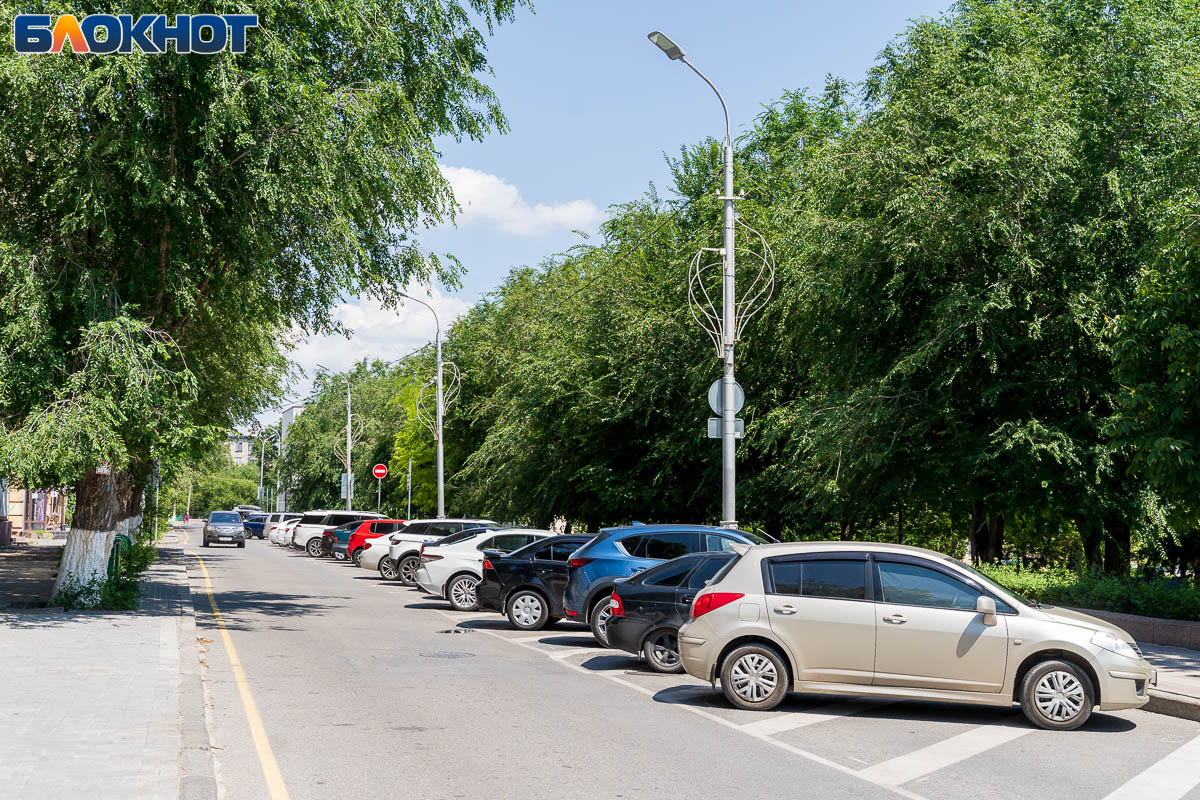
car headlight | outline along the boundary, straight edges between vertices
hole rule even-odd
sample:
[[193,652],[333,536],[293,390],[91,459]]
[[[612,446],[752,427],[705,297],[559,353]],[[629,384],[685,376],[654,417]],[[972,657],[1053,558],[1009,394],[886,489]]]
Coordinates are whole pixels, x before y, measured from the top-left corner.
[[1093,636],[1091,640],[1092,644],[1114,653],[1134,659],[1138,658],[1138,654],[1129,644],[1110,632],[1104,631],[1098,631]]

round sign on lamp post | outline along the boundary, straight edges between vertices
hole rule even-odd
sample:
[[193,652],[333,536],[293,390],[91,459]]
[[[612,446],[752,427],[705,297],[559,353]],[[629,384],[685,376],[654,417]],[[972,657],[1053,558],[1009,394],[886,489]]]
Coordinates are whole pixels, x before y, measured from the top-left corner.
[[388,469],[386,465],[382,464],[376,464],[373,468],[372,472],[373,476],[380,480],[388,476]]

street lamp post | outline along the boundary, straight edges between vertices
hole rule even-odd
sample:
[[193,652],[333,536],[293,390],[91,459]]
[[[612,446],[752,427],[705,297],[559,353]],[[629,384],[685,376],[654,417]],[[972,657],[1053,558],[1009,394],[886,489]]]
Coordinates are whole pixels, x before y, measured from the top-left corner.
[[435,425],[437,486],[437,519],[445,519],[444,468],[443,427],[444,406],[442,345],[440,335],[440,321],[433,307],[429,303],[401,292],[403,297],[410,299],[426,307],[433,314],[435,321],[436,377],[436,421]]
[[689,67],[713,90],[721,104],[725,116],[726,134],[724,145],[724,180],[722,200],[724,204],[724,243],[723,252],[721,345],[723,365],[721,414],[722,468],[722,526],[736,528],[736,455],[734,346],[736,338],[735,259],[735,220],[733,186],[733,152],[730,117],[727,106],[720,92],[710,79],[686,59],[684,51],[663,33],[655,30],[647,37],[672,60],[680,61]]
[[[346,511],[352,510],[353,494],[352,451],[352,424],[351,401],[351,385],[349,377],[338,375],[337,377],[344,379],[347,387],[346,406],[347,423],[346,428]],[[337,374],[317,363],[318,367],[332,374]]]
[[[257,498],[259,503],[263,503],[264,499],[265,444],[267,439],[274,437],[274,431],[269,429],[264,429],[258,436],[260,443],[260,478]],[[269,510],[269,503],[266,509]]]

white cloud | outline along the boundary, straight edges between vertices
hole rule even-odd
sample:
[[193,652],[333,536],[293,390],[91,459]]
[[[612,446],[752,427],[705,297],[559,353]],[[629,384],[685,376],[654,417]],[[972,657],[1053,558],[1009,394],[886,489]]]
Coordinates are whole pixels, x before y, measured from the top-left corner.
[[[433,341],[436,329],[433,313],[418,303],[408,301],[401,307],[389,310],[372,299],[340,303],[332,312],[335,318],[353,331],[350,338],[334,335],[310,337],[301,341],[291,353],[291,358],[306,372],[289,396],[302,399],[311,391],[312,379],[320,370],[319,364],[335,371],[345,371],[364,358],[388,361],[397,359]],[[436,311],[444,334],[455,320],[470,309],[470,304],[462,299],[447,296],[436,290],[430,294],[422,288],[407,289],[412,295],[428,302]],[[278,410],[269,410],[259,416],[268,425],[278,420]]]
[[555,204],[538,203],[531,206],[522,196],[518,188],[495,175],[471,168],[441,165],[441,170],[453,189],[457,201],[462,209],[457,218],[457,225],[463,226],[478,222],[489,224],[501,231],[522,236],[540,236],[550,234],[558,230],[589,229],[597,225],[603,217],[601,210],[588,200],[576,200]]

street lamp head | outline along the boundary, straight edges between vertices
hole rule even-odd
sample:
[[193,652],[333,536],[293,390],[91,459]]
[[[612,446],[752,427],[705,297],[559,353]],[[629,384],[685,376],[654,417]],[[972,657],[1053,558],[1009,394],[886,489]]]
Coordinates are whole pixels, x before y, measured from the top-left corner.
[[648,39],[663,51],[670,60],[678,60],[682,58],[686,55],[682,48],[677,45],[668,37],[660,31],[654,31],[648,34]]

